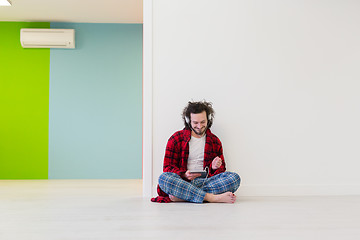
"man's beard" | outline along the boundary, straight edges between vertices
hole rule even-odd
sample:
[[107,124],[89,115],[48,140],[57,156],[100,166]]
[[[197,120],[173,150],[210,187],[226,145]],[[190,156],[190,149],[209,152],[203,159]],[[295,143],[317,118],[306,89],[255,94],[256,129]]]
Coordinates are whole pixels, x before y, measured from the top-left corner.
[[200,136],[204,135],[204,134],[206,130],[206,128],[198,129],[194,129],[193,127],[193,130],[196,134]]

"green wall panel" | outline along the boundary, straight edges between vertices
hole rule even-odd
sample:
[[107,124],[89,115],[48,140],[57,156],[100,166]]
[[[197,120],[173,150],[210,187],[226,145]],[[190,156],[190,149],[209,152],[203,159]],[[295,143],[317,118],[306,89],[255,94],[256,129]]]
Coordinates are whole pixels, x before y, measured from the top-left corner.
[[50,28],[50,23],[46,22],[41,23],[21,22],[0,22],[0,135],[0,179],[48,179],[48,129],[49,109],[49,75],[50,53],[50,49],[23,49],[20,44],[20,28]]

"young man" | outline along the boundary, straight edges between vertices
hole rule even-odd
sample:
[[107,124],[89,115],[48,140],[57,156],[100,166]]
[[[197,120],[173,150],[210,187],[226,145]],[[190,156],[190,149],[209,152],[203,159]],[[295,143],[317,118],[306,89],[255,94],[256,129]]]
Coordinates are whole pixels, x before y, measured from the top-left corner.
[[189,102],[182,115],[185,125],[184,129],[173,134],[168,141],[166,149],[163,168],[163,172],[159,178],[158,192],[159,196],[150,200],[154,202],[166,202],[187,201],[196,203],[209,202],[234,203],[237,199],[234,193],[238,188],[240,184],[240,178],[238,174],[231,172],[226,172],[225,164],[221,141],[209,130],[213,123],[214,111],[211,103],[203,101],[204,102]]

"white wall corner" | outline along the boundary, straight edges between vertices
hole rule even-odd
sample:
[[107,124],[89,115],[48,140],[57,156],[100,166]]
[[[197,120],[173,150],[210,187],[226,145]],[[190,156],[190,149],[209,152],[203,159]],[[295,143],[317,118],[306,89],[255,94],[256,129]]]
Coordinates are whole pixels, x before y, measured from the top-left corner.
[[152,196],[152,181],[153,176],[152,157],[152,103],[153,105],[152,98],[152,46],[152,0],[143,1],[143,144],[143,155],[142,159],[143,163],[143,196],[148,197]]

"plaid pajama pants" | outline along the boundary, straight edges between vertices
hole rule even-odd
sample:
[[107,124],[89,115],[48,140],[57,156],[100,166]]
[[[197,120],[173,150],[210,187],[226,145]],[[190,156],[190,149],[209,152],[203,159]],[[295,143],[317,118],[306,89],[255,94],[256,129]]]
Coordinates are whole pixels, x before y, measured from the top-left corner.
[[159,180],[159,185],[162,191],[168,194],[190,202],[198,203],[202,203],[204,199],[206,193],[219,194],[224,193],[229,191],[234,192],[239,188],[241,179],[237,173],[229,172],[224,172],[216,175],[209,178],[197,178],[189,182],[183,180],[180,176],[175,173],[165,172],[160,175]]

